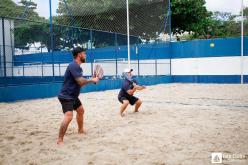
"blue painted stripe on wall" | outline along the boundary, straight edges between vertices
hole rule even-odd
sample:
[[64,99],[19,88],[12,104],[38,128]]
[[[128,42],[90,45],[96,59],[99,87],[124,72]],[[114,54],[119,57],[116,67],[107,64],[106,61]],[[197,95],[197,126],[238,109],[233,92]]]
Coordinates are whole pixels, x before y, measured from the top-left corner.
[[245,36],[244,39],[244,55],[247,56],[248,56],[248,36]]
[[[40,53],[34,54],[22,55],[14,56],[14,65],[17,66],[22,66],[24,62],[25,63],[41,62],[51,64],[52,62],[52,53],[48,52],[49,53]],[[58,52],[53,52],[53,56],[55,63],[67,63],[72,61],[72,56],[71,52],[65,51],[60,51]]]
[[[241,54],[241,39],[239,38],[229,38],[227,39],[220,39],[204,40],[200,40],[188,41],[171,43],[172,58],[188,58],[207,57],[212,57],[233,56],[240,56]],[[248,56],[247,44],[244,44],[245,48],[244,49],[244,54]],[[248,43],[248,37],[244,37],[244,43]],[[210,47],[211,42],[212,44],[213,42],[214,46],[215,47]]]
[[[171,55],[169,47],[170,47],[169,43],[155,43],[153,44],[149,44],[137,45],[138,49],[138,56],[136,53],[136,46],[132,45],[131,44],[130,50],[131,56],[131,60],[137,60],[138,58],[142,60],[147,59],[169,59]],[[94,49],[91,51],[92,50],[87,50],[87,63],[94,62],[94,59],[108,59],[123,58],[127,59],[127,46],[119,46],[115,47],[111,47]],[[25,63],[37,62],[50,63],[52,62],[52,54],[50,53],[37,53],[39,54],[34,54],[24,55],[14,56],[14,65],[17,66],[22,66],[24,62]],[[63,51],[59,52],[54,52],[53,54],[55,63],[68,63],[72,61],[72,56],[71,52]]]
[[[40,98],[55,97],[59,93],[62,83],[62,82],[53,82],[49,83],[34,84],[26,85],[12,86],[0,87],[0,102],[7,102],[20,100],[35,99]],[[151,85],[169,83],[226,83],[240,83],[240,75],[211,75],[205,76],[202,75],[198,76],[190,75],[188,76],[156,76],[138,77],[136,78],[140,84],[147,85]],[[119,89],[121,86],[122,79],[110,79],[106,80],[102,80],[99,84],[95,85],[89,85],[81,89],[81,92],[104,91],[102,90]],[[244,82],[248,84],[248,75],[244,75]]]
[[[7,102],[21,100],[33,99],[42,98],[53,97],[57,96],[59,92],[62,85],[62,83],[51,82],[51,83],[34,84],[26,85],[12,86],[0,87],[0,102]],[[122,80],[120,79],[110,79],[106,80],[103,80],[98,83],[100,84],[94,85],[92,84],[82,88],[81,91],[82,92],[102,91],[104,90],[117,89],[121,87],[121,84]],[[164,83],[170,83],[171,81],[171,77],[167,76],[157,76],[155,79],[152,75],[147,77],[138,77],[136,78],[139,83],[145,85],[152,85]]]
[[40,77],[36,76],[30,76],[24,77],[20,76],[22,77],[0,77],[0,86],[8,86],[13,85],[11,86],[17,85],[17,86],[21,84],[24,85],[36,84],[41,83],[45,83],[56,82],[63,81],[64,79],[64,77],[58,76],[53,77],[51,76]]
[[[178,75],[176,76],[172,76],[172,82],[175,83],[223,83],[221,84],[230,83],[234,84],[236,83],[240,83],[240,75]],[[244,83],[248,83],[248,75],[245,75],[244,78]]]
[[[131,44],[131,60],[137,60],[138,58],[142,60],[153,59],[159,59],[182,58],[187,58],[210,57],[237,56],[240,56],[240,46],[241,42],[240,38],[229,38],[225,39],[198,40],[178,42],[166,43],[142,44],[137,45],[138,49],[138,55],[136,55],[136,46]],[[100,48],[87,51],[87,62],[89,63],[94,61],[94,59],[108,59],[123,58],[127,59],[127,46],[117,46],[119,47],[111,46],[113,47]],[[14,56],[14,65],[23,65],[23,62],[36,62],[51,63],[52,59],[51,53],[38,53],[40,54],[35,54],[18,56]],[[53,53],[55,63],[67,63],[71,62],[72,58],[71,52],[62,51]],[[244,37],[244,55],[248,57],[248,37]],[[210,47],[211,42],[215,44],[215,47]]]
[[[147,59],[168,59],[170,58],[170,54],[169,51],[170,51],[169,47],[169,43],[155,43],[153,44],[147,44],[131,45],[130,48],[130,56],[131,60],[135,60],[140,59],[142,60]],[[111,47],[95,49],[92,50],[92,55],[90,49],[87,53],[91,58],[96,59],[108,59],[123,58],[127,59],[127,46],[118,46],[116,47]],[[136,54],[136,46],[138,49],[138,54]]]

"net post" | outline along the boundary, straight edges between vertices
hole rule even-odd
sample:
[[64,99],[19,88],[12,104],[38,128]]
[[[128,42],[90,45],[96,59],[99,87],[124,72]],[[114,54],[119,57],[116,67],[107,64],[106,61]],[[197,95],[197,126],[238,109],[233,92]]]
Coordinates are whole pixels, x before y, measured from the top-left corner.
[[93,60],[92,55],[93,57],[92,53],[93,53],[92,49],[92,45],[93,41],[92,43],[93,37],[93,33],[91,28],[90,31],[90,50],[91,64],[91,76],[93,76]]
[[53,27],[52,12],[52,7],[51,0],[49,0],[49,5],[50,19],[49,17],[50,21],[50,35],[51,45],[52,59],[52,68],[53,78],[55,76],[54,63],[54,52],[53,54],[54,49],[53,36]]
[[5,30],[4,17],[2,19],[2,25],[3,29],[2,29],[3,43],[3,55],[4,69],[4,77],[6,77],[6,59],[5,44]]
[[117,59],[118,55],[118,48],[117,37],[117,33],[113,33],[115,34],[115,51],[116,65],[115,63],[116,67],[116,78],[118,74],[118,63]]
[[127,19],[127,45],[128,59],[128,68],[130,69],[131,68],[130,63],[130,39],[129,24],[129,2],[130,1],[126,0],[126,5]]
[[243,29],[244,30],[243,28],[244,24],[243,26],[244,17],[243,12],[244,8],[243,4],[243,0],[241,0],[241,59],[240,57],[241,69],[240,67],[241,71],[241,84],[245,83],[244,82],[243,76],[244,78],[243,73],[243,60],[244,52],[243,48],[244,44],[244,33]]

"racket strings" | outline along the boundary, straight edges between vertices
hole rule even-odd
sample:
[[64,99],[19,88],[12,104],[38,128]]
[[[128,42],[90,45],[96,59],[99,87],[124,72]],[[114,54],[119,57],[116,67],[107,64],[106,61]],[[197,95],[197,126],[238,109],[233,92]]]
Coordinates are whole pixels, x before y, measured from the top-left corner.
[[95,67],[94,76],[100,78],[104,77],[103,76],[103,70],[101,66],[100,65],[96,65]]

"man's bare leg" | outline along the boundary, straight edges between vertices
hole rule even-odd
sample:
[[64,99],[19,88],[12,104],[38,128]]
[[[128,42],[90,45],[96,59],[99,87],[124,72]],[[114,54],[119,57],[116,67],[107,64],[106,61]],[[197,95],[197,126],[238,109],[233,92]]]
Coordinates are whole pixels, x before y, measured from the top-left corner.
[[73,117],[73,113],[72,111],[68,111],[64,114],[64,118],[62,122],[59,130],[59,134],[57,142],[57,144],[62,144],[63,142],[63,138],[65,134],[69,124],[71,121]]
[[141,99],[140,101],[139,99],[135,104],[135,108],[134,112],[140,112],[138,110],[142,103]]
[[124,115],[123,113],[126,109],[129,103],[129,101],[127,100],[123,100],[123,103],[120,108],[120,114],[122,118]]
[[77,113],[76,118],[78,126],[78,133],[81,134],[85,133],[83,125],[84,119],[84,109],[82,105],[78,108],[77,107],[77,111],[76,109]]

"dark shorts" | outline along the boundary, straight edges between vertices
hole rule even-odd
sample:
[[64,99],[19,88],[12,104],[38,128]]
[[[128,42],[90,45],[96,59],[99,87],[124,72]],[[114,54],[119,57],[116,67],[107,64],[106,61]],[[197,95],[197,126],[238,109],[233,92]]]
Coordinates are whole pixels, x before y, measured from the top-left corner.
[[123,100],[128,100],[131,105],[134,105],[139,99],[137,97],[130,95],[128,96],[118,96],[118,99],[120,103],[123,103]]
[[58,98],[62,106],[63,113],[66,113],[67,111],[71,111],[75,110],[83,104],[81,102],[78,98],[74,100],[70,100]]

